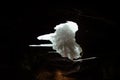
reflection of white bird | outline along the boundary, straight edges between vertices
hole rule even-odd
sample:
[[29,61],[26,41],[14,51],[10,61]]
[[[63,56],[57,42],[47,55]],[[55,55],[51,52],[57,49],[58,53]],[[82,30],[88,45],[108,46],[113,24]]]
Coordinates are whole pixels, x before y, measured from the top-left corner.
[[74,22],[70,21],[65,22],[67,23],[63,23],[58,25],[53,29],[57,30],[53,33],[42,35],[37,37],[38,40],[50,40],[52,43],[53,49],[57,51],[62,57],[67,57],[72,60],[75,58],[79,58],[81,57],[80,53],[82,52],[82,48],[74,41],[76,41],[75,38],[75,34],[78,29],[78,25]]

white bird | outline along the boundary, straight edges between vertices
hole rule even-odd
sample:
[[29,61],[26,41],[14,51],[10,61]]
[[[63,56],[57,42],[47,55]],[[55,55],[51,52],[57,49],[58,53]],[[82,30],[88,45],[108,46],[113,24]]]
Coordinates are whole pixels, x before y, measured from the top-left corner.
[[78,30],[78,26],[77,23],[70,21],[65,22],[67,23],[61,23],[63,24],[55,25],[57,26],[53,29],[57,30],[53,33],[42,35],[37,37],[38,40],[47,40],[51,41],[53,49],[63,57],[67,57],[72,60],[75,59],[80,58],[81,56],[82,48],[76,43],[75,34]]

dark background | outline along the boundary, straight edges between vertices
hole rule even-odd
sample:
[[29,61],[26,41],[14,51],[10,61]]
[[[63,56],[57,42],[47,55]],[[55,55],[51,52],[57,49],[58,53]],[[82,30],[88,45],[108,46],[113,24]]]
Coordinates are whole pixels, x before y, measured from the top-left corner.
[[[119,30],[118,28],[120,15],[119,17],[119,5],[108,5],[88,4],[72,4],[72,3],[67,5],[66,4],[56,5],[46,5],[35,8],[15,8],[10,7],[6,8],[1,8],[0,23],[0,44],[1,48],[0,57],[0,66],[2,74],[2,78],[5,79],[11,79],[9,78],[15,79],[22,76],[21,74],[26,73],[21,67],[25,62],[25,60],[30,60],[28,61],[32,63],[27,63],[32,65],[33,57],[36,56],[40,55],[39,52],[41,52],[41,54],[45,53],[49,50],[53,50],[50,48],[51,49],[41,48],[31,48],[27,45],[32,44],[37,44],[44,43],[39,41],[38,41],[36,37],[43,34],[54,32],[53,27],[54,27],[60,23],[68,21],[72,21],[76,22],[79,26],[79,30],[76,34],[76,39],[83,49],[83,54],[84,52],[83,58],[95,56],[99,58],[99,61],[100,69],[103,70],[101,79],[105,80],[109,80],[114,79],[119,76],[120,71],[119,60],[118,62],[119,56],[119,44],[118,46],[119,39],[118,41],[119,35]],[[32,74],[28,74],[28,76],[30,75]],[[28,79],[32,79],[31,77]],[[23,76],[22,78],[19,79],[23,79]]]

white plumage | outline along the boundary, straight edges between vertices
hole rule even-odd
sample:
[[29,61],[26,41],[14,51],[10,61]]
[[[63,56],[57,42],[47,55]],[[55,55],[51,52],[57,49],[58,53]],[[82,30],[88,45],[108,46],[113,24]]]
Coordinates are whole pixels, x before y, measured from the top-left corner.
[[81,53],[82,52],[82,48],[76,43],[75,34],[78,30],[78,25],[74,22],[70,21],[66,21],[68,22],[57,25],[56,26],[54,29],[57,30],[53,33],[47,34],[40,36],[37,37],[37,39],[42,40],[49,40],[51,41],[53,45],[53,49],[57,51],[62,57],[67,57],[72,60],[75,58],[76,60],[76,58],[80,58],[81,56],[80,52]]

